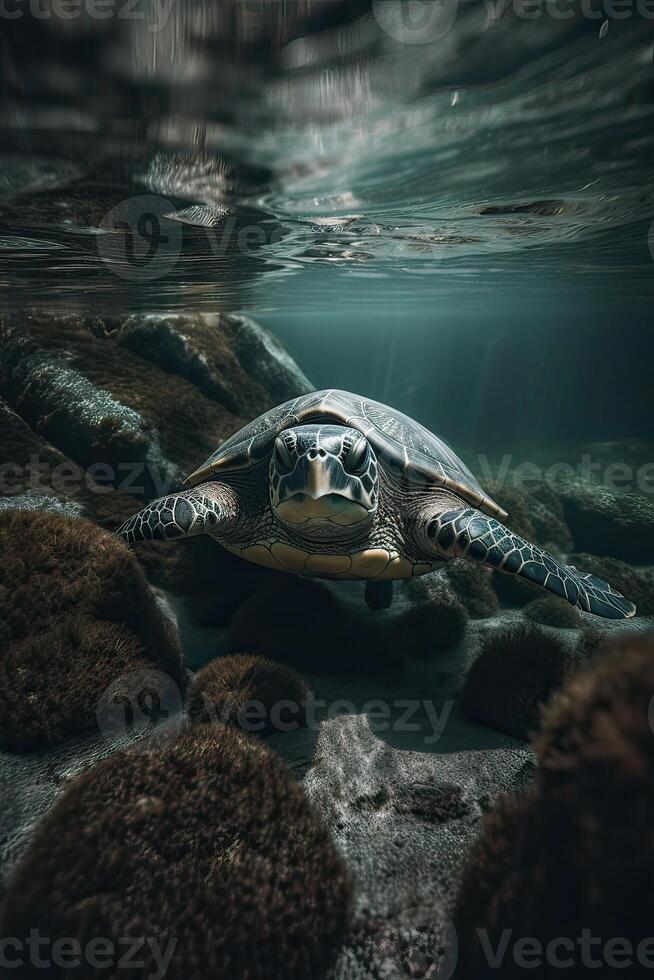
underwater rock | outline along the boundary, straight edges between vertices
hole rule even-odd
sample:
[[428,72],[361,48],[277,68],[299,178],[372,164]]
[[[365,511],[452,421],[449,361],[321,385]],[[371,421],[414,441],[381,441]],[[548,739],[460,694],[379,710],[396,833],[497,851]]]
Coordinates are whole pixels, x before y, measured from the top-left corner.
[[347,947],[340,954],[336,965],[328,980],[391,980],[427,980],[438,977],[439,969],[442,975],[448,976],[440,967],[441,959],[438,953],[448,943],[447,929],[434,924],[421,926],[417,928],[393,926],[383,920],[371,919],[364,921],[349,939]]
[[270,579],[240,605],[230,624],[226,651],[234,654],[246,649],[254,654],[288,663],[297,668],[357,671],[376,674],[401,659],[379,614],[359,619],[351,610],[329,587],[313,579],[287,575],[279,572],[270,572]]
[[529,478],[529,491],[512,486],[509,477],[508,481],[486,481],[486,488],[491,497],[501,502],[509,515],[504,524],[522,536],[554,551],[569,550],[572,544],[571,533],[565,522],[564,505],[558,494],[547,481],[539,477]]
[[566,644],[557,634],[542,629],[530,623],[510,622],[489,630],[482,635],[480,653],[467,674],[463,691],[462,707],[470,719],[518,738],[527,739],[538,726],[540,708],[562,684],[567,674],[579,665],[574,648]]
[[[288,354],[266,332],[244,317],[138,316],[121,321],[73,316],[34,315],[20,319],[0,321],[0,392],[33,428],[81,466],[102,463],[113,467],[113,485],[128,483],[126,493],[159,496],[211,454],[229,435],[279,401],[311,388]],[[141,464],[137,475],[129,467]]]
[[310,695],[308,687],[296,672],[284,665],[264,658],[245,655],[232,655],[216,659],[198,672],[188,695],[187,710],[192,724],[228,724],[256,733],[293,730],[306,724],[306,706]]
[[[521,798],[506,798],[487,816],[464,875],[454,919],[459,941],[459,974],[463,980],[481,980],[498,975],[498,964],[491,968],[483,948],[497,949],[506,928],[510,931],[510,944],[499,967],[502,977],[523,977],[525,969],[514,958],[515,943],[530,936],[544,947],[558,937],[568,937],[569,946],[557,947],[555,957],[540,954],[541,965],[529,970],[535,977],[558,977],[564,959],[577,975],[628,967],[628,977],[648,976],[651,971],[651,917],[648,896],[654,871],[654,837],[651,816],[654,805],[651,704],[654,693],[654,634],[626,637],[614,643],[595,667],[574,675],[546,710],[536,748],[541,764],[534,790]],[[597,938],[583,950],[583,934]],[[539,958],[528,952],[531,966]]]
[[544,596],[528,603],[524,609],[524,616],[534,622],[552,627],[568,629],[575,629],[581,626],[582,620],[577,609],[565,600],[555,596]]
[[[76,779],[40,824],[27,852],[8,880],[2,935],[29,937],[32,928],[53,940],[72,937],[84,947],[97,937],[128,937],[140,945],[140,957],[146,961],[145,975],[155,970],[152,943],[169,958],[168,980],[204,980],[209,976],[297,980],[325,975],[348,928],[351,883],[345,866],[313,807],[282,761],[259,740],[222,726],[202,726],[156,748],[119,752]],[[115,964],[108,974],[119,975]]]
[[450,587],[463,606],[470,617],[474,619],[489,618],[495,614],[499,606],[498,597],[493,585],[492,572],[483,566],[464,560],[455,559],[447,564],[443,573]]
[[155,471],[163,481],[170,481],[177,475],[174,466],[162,451],[157,430],[148,426],[141,412],[127,403],[123,396],[97,384],[65,345],[65,355],[52,347],[58,339],[63,342],[74,330],[75,318],[65,318],[62,333],[57,329],[57,321],[49,323],[48,350],[40,346],[48,331],[28,330],[6,323],[0,323],[0,349],[3,355],[0,373],[0,387],[11,405],[20,406],[21,416],[64,453],[86,468],[98,462],[114,466],[144,463],[149,479]]
[[[426,577],[434,580],[426,582],[424,587],[425,603],[420,601],[421,592],[417,589],[413,591],[419,602],[417,606],[402,615],[395,621],[393,643],[403,656],[429,657],[436,652],[450,650],[464,637],[468,618],[465,608],[443,580],[439,581],[438,576]],[[422,584],[419,578],[415,584]]]
[[602,486],[587,487],[570,481],[562,486],[561,493],[565,509],[566,519],[572,533],[576,551],[606,555],[632,562],[649,562],[654,551],[654,503],[650,497],[612,490]]
[[222,403],[232,412],[254,417],[261,413],[262,402],[281,401],[312,390],[311,384],[285,350],[270,334],[249,318],[232,314],[162,315],[130,316],[120,329],[117,343],[167,370],[186,378],[208,396]]
[[[211,454],[233,432],[278,401],[311,387],[290,357],[257,325],[243,317],[140,315],[124,319],[34,314],[26,318],[0,318],[0,392],[9,404],[0,400],[0,494],[17,495],[43,489],[62,501],[81,505],[85,515],[114,530],[146,499],[159,496]],[[192,595],[197,618],[224,625],[242,598],[264,579],[207,540],[173,548],[166,542],[151,542],[139,548],[138,558],[155,584]],[[213,583],[226,582],[218,600]]]
[[110,684],[126,673],[155,666],[182,691],[185,685],[185,673],[175,629],[163,614],[136,560],[121,542],[86,520],[33,511],[0,512],[0,617],[6,632],[0,657],[0,743],[18,752],[46,745],[95,728],[97,703]]
[[0,398],[0,509],[22,509],[49,510],[74,516],[79,515],[93,516],[101,524],[108,523],[112,526],[129,515],[131,507],[129,500],[124,501],[110,488],[97,483],[91,474],[83,472],[81,468],[31,429],[29,425]]

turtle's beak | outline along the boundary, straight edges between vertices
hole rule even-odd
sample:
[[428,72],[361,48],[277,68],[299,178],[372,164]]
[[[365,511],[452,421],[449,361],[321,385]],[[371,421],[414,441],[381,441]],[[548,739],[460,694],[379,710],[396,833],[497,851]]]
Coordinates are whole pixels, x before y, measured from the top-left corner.
[[303,524],[309,521],[327,521],[342,526],[349,526],[365,519],[369,512],[360,501],[357,484],[344,470],[339,459],[326,453],[316,451],[308,454],[301,459],[293,472],[281,481],[278,493],[277,514],[284,521],[291,524]]

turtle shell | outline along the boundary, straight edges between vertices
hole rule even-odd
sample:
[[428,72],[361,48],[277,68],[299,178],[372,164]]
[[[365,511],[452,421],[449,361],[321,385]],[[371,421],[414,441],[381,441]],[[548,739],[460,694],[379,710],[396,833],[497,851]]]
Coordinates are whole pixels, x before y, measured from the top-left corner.
[[451,490],[470,504],[490,515],[505,518],[507,513],[487,496],[473,475],[453,451],[438,437],[406,415],[388,406],[348,392],[331,389],[309,393],[288,401],[257,418],[231,437],[200,467],[189,476],[185,483],[192,487],[220,472],[248,468],[263,460],[271,451],[275,439],[283,430],[300,424],[317,423],[348,425],[367,436],[381,462],[397,476],[410,485],[437,486]]

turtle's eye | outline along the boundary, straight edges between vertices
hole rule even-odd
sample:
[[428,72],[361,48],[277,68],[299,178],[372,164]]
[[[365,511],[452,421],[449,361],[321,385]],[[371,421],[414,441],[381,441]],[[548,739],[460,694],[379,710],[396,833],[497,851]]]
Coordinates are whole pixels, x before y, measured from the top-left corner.
[[364,437],[360,437],[354,444],[344,460],[344,467],[348,473],[354,474],[362,472],[366,467],[368,460],[368,442]]
[[283,439],[277,438],[275,442],[274,456],[276,465],[279,471],[284,472],[289,472],[293,467],[293,462],[288,449]]

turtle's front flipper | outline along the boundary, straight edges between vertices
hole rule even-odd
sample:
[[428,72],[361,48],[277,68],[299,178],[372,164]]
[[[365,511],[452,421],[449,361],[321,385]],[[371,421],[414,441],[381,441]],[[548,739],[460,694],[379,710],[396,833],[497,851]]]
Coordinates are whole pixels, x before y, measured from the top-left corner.
[[115,533],[129,544],[145,540],[175,539],[209,533],[217,537],[235,521],[238,513],[237,501],[232,491],[222,484],[205,483],[191,490],[169,495],[152,502],[127,521]]
[[629,618],[635,614],[635,606],[601,579],[561,563],[551,555],[526,541],[494,519],[474,509],[465,508],[434,515],[423,525],[427,541],[437,554],[446,558],[464,558],[484,564],[502,572],[524,578],[565,599],[582,610],[602,617],[614,619]]

